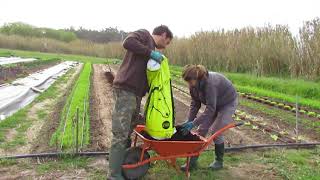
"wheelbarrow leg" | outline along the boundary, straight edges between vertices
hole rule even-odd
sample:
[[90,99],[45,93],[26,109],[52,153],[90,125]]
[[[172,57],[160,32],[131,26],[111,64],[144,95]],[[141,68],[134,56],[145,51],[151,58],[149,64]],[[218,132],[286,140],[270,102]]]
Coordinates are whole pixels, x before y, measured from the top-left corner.
[[185,171],[187,179],[191,178],[190,177],[189,166],[190,168],[190,157],[187,157],[187,162],[186,163],[187,167],[186,165],[186,171]]
[[181,172],[180,168],[177,166],[176,162],[176,158],[171,158],[173,159],[170,159],[166,161],[168,165],[168,166],[172,166],[177,172]]
[[[178,173],[182,173],[182,172],[179,166],[177,166],[176,162],[176,158],[171,158],[173,159],[170,159],[166,161],[169,166],[171,165],[174,169],[175,168]],[[188,180],[190,177],[189,169],[190,163],[190,157],[188,157],[187,160],[187,168],[185,174]]]
[[134,142],[134,146],[132,147],[136,147],[137,143],[137,139],[138,135],[136,134],[135,133]]

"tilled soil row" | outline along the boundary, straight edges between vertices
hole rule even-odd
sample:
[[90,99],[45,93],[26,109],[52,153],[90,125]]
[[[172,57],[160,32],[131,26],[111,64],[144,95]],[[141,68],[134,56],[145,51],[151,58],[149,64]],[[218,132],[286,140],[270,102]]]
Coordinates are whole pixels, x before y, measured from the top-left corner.
[[91,81],[90,107],[90,125],[91,145],[90,150],[107,151],[110,145],[112,136],[111,131],[111,116],[113,105],[113,100],[112,85],[108,81],[104,73],[105,73],[107,66],[100,64],[93,64],[93,75]]

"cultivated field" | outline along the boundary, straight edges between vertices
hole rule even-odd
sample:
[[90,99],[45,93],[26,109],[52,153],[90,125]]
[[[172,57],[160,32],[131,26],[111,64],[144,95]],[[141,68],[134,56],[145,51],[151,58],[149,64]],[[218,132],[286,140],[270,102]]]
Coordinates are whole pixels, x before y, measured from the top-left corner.
[[[119,67],[120,60],[84,56],[43,53],[0,49],[0,57],[11,55],[23,57],[37,58],[37,61],[21,63],[8,66],[0,66],[1,72],[6,72],[6,77],[1,75],[0,84],[9,83],[20,77],[26,77],[31,73],[51,67],[63,61],[79,61],[80,63],[69,70],[61,76],[56,78],[54,83],[44,91],[39,91],[37,97],[30,103],[9,117],[0,122],[0,157],[16,155],[56,152],[72,153],[77,152],[108,152],[112,136],[111,131],[111,113],[113,106],[112,88],[105,76],[105,72],[111,68],[115,73]],[[243,126],[232,129],[226,133],[227,150],[248,145],[277,144],[308,143],[320,142],[320,86],[318,82],[295,79],[282,79],[274,77],[258,77],[254,75],[237,73],[226,73],[224,74],[234,82],[239,94],[239,107],[234,117],[235,121],[244,122]],[[254,149],[226,153],[225,166],[223,170],[216,172],[209,171],[205,168],[213,159],[213,151],[206,151],[200,158],[200,168],[191,173],[191,179],[241,179],[320,179],[320,148],[311,145],[308,149],[294,149],[278,148],[258,150]],[[45,179],[54,179],[58,178],[71,179],[75,178],[96,179],[105,179],[107,171],[107,162],[105,155],[92,157],[76,157],[65,155],[58,158],[0,159],[0,179],[30,178]],[[185,83],[181,79],[182,66],[171,66],[171,74],[173,83],[176,119],[177,125],[185,120],[190,105],[190,96]],[[153,163],[145,179],[184,179],[184,174],[178,174],[164,163],[158,161]],[[177,163],[181,164],[185,161],[180,159]]]

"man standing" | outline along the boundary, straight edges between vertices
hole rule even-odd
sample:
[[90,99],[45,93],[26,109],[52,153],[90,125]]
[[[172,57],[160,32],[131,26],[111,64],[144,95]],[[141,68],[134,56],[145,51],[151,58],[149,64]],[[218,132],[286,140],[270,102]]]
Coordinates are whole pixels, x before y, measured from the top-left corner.
[[114,101],[115,103],[112,115],[112,132],[113,136],[110,150],[109,161],[109,179],[113,179],[120,180],[124,179],[122,175],[122,170],[121,166],[123,162],[124,155],[126,148],[130,147],[131,143],[131,139],[130,137],[134,127],[137,125],[137,116],[140,110],[141,100],[148,90],[147,77],[146,75],[147,63],[150,58],[153,59],[159,63],[162,61],[162,53],[158,51],[155,51],[155,48],[160,49],[164,49],[171,41],[173,37],[172,33],[167,26],[162,25],[154,28],[152,35],[147,31],[143,29],[130,33],[123,43],[123,47],[127,50],[125,56],[114,80],[113,85]]

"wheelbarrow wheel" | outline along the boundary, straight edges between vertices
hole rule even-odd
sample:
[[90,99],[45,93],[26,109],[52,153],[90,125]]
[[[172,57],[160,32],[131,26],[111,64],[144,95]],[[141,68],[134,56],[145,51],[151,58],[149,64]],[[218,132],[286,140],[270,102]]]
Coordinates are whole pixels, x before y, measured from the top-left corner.
[[[122,169],[123,174],[126,179],[138,179],[144,176],[147,172],[150,166],[150,162],[136,168],[128,169]],[[123,165],[124,164],[134,164],[139,163],[142,152],[142,148],[138,147],[132,147],[128,149],[127,150],[124,159]],[[143,156],[143,160],[149,159],[150,157],[149,153],[146,151],[145,151]]]

